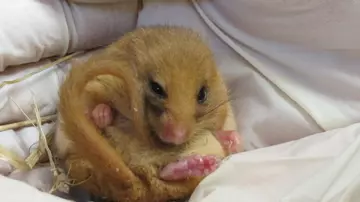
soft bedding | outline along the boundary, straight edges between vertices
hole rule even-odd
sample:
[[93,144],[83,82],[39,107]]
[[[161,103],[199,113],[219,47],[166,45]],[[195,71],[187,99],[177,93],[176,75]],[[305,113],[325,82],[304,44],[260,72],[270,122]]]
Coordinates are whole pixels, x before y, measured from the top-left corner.
[[0,186],[1,200],[5,202],[21,202],[25,201],[42,202],[69,202],[69,200],[67,200],[42,192],[33,187],[26,184],[13,179],[7,178],[3,176],[0,176]]
[[214,173],[207,178],[198,186],[189,202],[219,202],[223,201],[232,202],[238,202],[242,201],[249,202],[335,202],[356,202],[360,200],[359,190],[360,184],[360,124],[355,124],[344,128],[337,129],[279,145],[234,155],[228,160]]
[[[29,125],[21,128],[3,129],[3,127],[9,125],[3,123],[8,123],[21,122],[29,119],[36,120],[35,105],[38,110],[40,115],[43,117],[55,114],[58,100],[58,90],[69,69],[74,61],[85,60],[92,54],[96,53],[97,49],[86,53],[80,54],[68,60],[61,63],[52,65],[54,63],[46,60],[30,65],[23,65],[11,68],[0,74],[1,81],[13,81],[19,78],[23,78],[30,73],[35,72],[44,66],[50,66],[49,68],[42,71],[19,82],[3,86],[0,90],[0,122],[2,126],[0,126],[0,175],[4,175],[27,183],[41,190],[46,192],[50,191],[55,182],[53,180],[53,175],[49,167],[45,167],[40,170],[32,170],[28,172],[17,172],[17,166],[10,161],[8,153],[15,154],[21,161],[25,161],[38,147],[39,143],[39,131],[37,127]],[[42,124],[41,128],[44,134],[47,135],[55,131],[55,123],[56,119],[52,119],[49,123]]]
[[[58,99],[58,89],[66,75],[67,72],[71,66],[71,63],[76,60],[83,60],[99,50],[93,50],[85,53],[80,53],[71,59],[58,64],[54,61],[48,60],[43,60],[39,62],[30,64],[15,66],[0,74],[0,81],[3,82],[16,80],[20,78],[21,81],[5,85],[0,88],[0,124],[22,121],[25,118],[24,113],[26,113],[32,120],[35,116],[33,110],[34,98],[40,112],[40,115],[44,116],[54,114],[56,113],[56,106]],[[29,74],[37,71],[42,68],[49,66],[50,64],[50,67],[25,79],[22,79]]]
[[[320,202],[356,202],[360,200],[359,190],[360,180],[360,132],[360,124],[355,124],[347,127],[317,134],[298,140],[270,147],[234,155],[223,163],[221,167],[202,182],[195,191],[189,202],[244,202]],[[40,192],[32,187],[10,179],[0,177],[0,191],[2,199],[7,202],[19,202],[31,197],[32,201],[41,202],[62,202],[62,200]],[[22,194],[14,194],[14,190]]]
[[43,58],[54,56],[62,56],[70,52],[103,46],[115,40],[122,34],[134,28],[136,23],[137,1],[115,2],[103,3],[94,5],[92,4],[79,4],[75,2],[58,0],[43,1],[39,0],[13,0],[11,1],[2,1],[0,8],[0,72],[10,66],[14,66],[38,61]]
[[[360,125],[355,123],[360,120],[359,105],[359,69],[358,44],[359,21],[345,19],[356,19],[360,6],[349,1],[311,1],[303,4],[294,2],[276,1],[273,5],[264,1],[243,0],[213,1],[202,1],[190,4],[188,0],[171,1],[144,1],[144,8],[139,14],[137,26],[161,24],[172,24],[190,27],[200,32],[209,43],[230,90],[239,131],[243,136],[246,152],[232,156],[221,168],[202,182],[193,195],[189,202],[251,201],[260,202],[282,201],[287,202],[355,202],[360,200],[358,195],[359,179],[358,157]],[[76,50],[83,50],[105,45],[127,31],[135,27],[136,1],[111,0],[102,2],[95,0],[58,1],[19,0],[5,2],[0,10],[0,38],[0,71],[7,70],[0,74],[0,82],[20,77],[49,63],[50,59],[37,62],[40,58],[63,55]],[[57,90],[71,64],[68,60],[26,80],[0,88],[0,123],[25,120],[19,107],[32,116],[34,97],[42,115],[52,114],[56,111]],[[22,158],[26,157],[32,144],[38,140],[36,128],[28,127],[18,131],[10,130],[1,132],[0,144],[18,153]],[[17,189],[21,195],[7,191],[20,182],[1,177],[0,182],[0,193],[10,201],[22,201],[22,197],[38,196],[38,201],[61,201],[22,184]],[[300,14],[292,22],[289,17],[290,11]],[[340,31],[353,26],[355,32]],[[11,24],[6,18],[18,18]],[[50,131],[52,124],[47,124],[43,127]],[[15,7],[20,4],[29,6],[24,13],[25,6]],[[75,58],[87,59],[86,55]],[[268,31],[261,31],[264,25]],[[321,13],[318,17],[314,12]]]

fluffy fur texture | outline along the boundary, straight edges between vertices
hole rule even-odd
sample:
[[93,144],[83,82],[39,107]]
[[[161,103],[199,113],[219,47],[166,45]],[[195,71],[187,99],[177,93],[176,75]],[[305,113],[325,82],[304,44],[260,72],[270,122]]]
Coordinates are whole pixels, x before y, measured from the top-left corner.
[[[228,102],[227,90],[218,72],[210,50],[197,34],[188,29],[177,27],[149,27],[138,29],[128,34],[99,54],[90,58],[87,62],[75,65],[70,72],[60,89],[59,119],[59,125],[55,140],[55,149],[58,155],[63,161],[65,166],[70,172],[70,178],[78,182],[84,181],[82,186],[98,196],[104,196],[115,201],[132,202],[164,201],[186,197],[190,195],[202,178],[196,177],[178,181],[164,181],[159,178],[159,171],[166,165],[190,154],[216,155],[222,157],[226,155],[221,146],[214,136],[215,132],[224,128],[225,120],[231,112]],[[163,130],[164,122],[169,116],[189,129],[184,144],[176,145],[165,144],[159,136]],[[101,132],[85,113],[100,103],[105,103],[111,106],[116,112],[114,123]],[[157,81],[164,88],[167,94],[167,99],[161,99],[153,94],[149,86],[149,80]],[[200,105],[195,101],[200,88],[205,85],[208,90],[206,102]]]

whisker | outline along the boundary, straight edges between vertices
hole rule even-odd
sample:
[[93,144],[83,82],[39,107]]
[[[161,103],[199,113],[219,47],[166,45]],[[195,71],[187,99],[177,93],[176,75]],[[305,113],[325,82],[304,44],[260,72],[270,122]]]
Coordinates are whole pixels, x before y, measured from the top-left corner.
[[203,116],[205,116],[217,109],[222,106],[228,103],[237,99],[239,98],[233,96],[233,91],[231,89],[227,89],[228,99],[223,101],[217,105],[213,108],[206,112],[205,112]]
[[230,102],[231,101],[235,100],[233,99],[230,97],[228,97],[230,98],[221,102],[213,108],[204,113],[203,117],[204,116],[205,116],[214,111],[220,107]]

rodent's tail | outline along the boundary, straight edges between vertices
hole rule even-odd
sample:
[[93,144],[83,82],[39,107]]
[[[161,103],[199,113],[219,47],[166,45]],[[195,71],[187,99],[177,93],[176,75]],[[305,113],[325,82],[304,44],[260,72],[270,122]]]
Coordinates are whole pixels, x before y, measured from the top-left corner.
[[[61,116],[63,124],[62,128],[69,139],[76,143],[76,151],[83,155],[97,168],[107,174],[112,175],[113,178],[131,186],[136,178],[129,168],[126,166],[121,158],[101,134],[99,130],[95,125],[88,117],[85,113],[86,107],[86,103],[85,99],[88,98],[85,89],[88,83],[95,80],[97,76],[104,75],[111,75],[115,77],[125,85],[123,94],[128,96],[131,109],[139,109],[137,110],[131,110],[132,120],[136,120],[134,124],[142,124],[142,110],[138,95],[139,91],[137,82],[135,80],[135,75],[131,68],[121,65],[127,65],[117,62],[103,61],[89,61],[82,64],[76,65],[70,70],[68,75],[60,89],[60,93],[59,112]],[[134,128],[143,128],[140,125]],[[104,93],[111,93],[111,91]]]

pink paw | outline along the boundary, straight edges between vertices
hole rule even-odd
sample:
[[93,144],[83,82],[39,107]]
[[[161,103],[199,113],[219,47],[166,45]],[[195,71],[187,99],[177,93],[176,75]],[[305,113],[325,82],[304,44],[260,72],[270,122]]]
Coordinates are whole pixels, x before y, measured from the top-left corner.
[[204,177],[208,175],[217,169],[221,160],[218,157],[210,155],[203,156],[199,155],[193,155],[182,159],[177,162],[171,163],[164,167],[162,171],[160,173],[160,177],[165,180],[179,180],[186,179],[192,177]]
[[227,153],[232,154],[237,153],[242,151],[241,143],[240,139],[240,135],[235,131],[218,131],[217,134],[217,138],[220,143],[224,149]]
[[91,115],[93,120],[98,127],[102,129],[106,127],[111,124],[113,120],[113,116],[111,108],[108,105],[104,104],[98,104],[93,110]]

